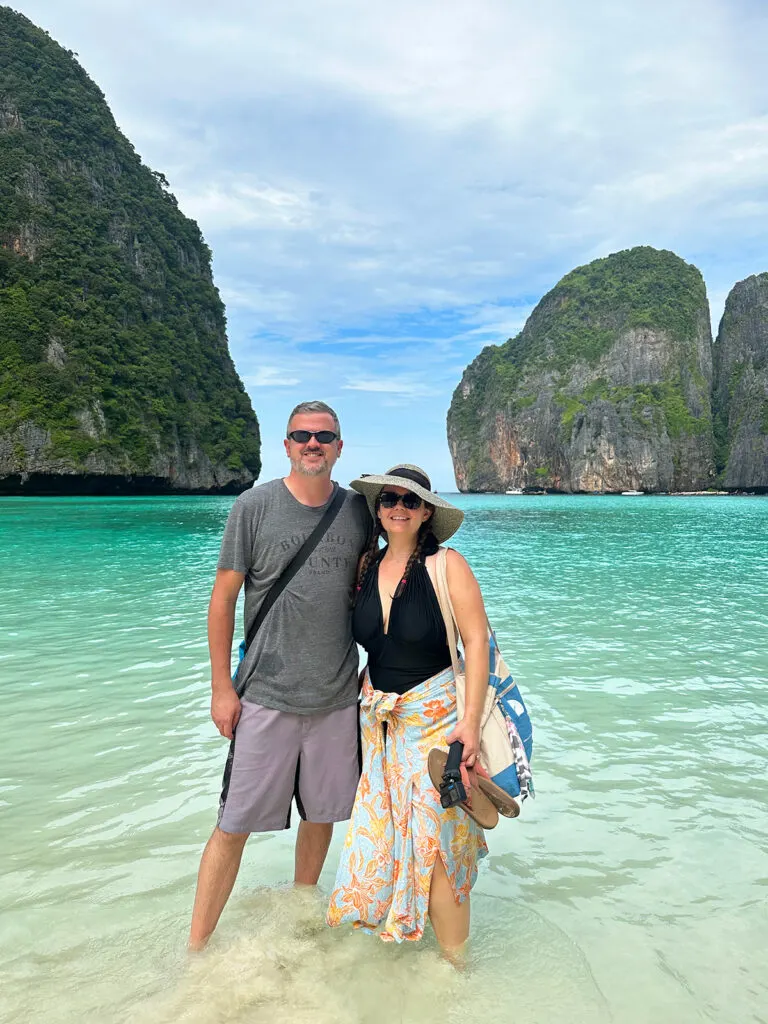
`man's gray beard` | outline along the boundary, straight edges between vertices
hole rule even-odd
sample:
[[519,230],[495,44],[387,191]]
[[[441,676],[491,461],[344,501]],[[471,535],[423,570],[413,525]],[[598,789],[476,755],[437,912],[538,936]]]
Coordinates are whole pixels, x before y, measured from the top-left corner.
[[322,475],[327,472],[327,458],[324,457],[321,463],[309,466],[302,463],[301,456],[295,459],[291,459],[291,465],[293,470],[299,474],[311,477]]

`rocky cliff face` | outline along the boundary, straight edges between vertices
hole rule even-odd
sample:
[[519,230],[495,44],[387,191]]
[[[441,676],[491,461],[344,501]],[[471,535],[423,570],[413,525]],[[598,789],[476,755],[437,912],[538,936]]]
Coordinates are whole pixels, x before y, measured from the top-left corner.
[[103,96],[74,58],[21,15],[0,6],[0,426],[0,493],[72,493],[144,490],[238,491],[250,485],[260,470],[258,423],[229,355],[223,306],[212,280],[209,251],[195,223],[181,214],[162,174],[148,169],[116,126]]
[[718,462],[724,487],[732,489],[761,490],[768,489],[768,273],[762,273],[737,283],[728,296],[714,349],[715,363],[714,402]]
[[468,368],[455,392],[448,416],[448,436],[458,487],[464,491],[502,491],[511,487],[551,489],[568,493],[587,492],[695,490],[713,485],[714,471],[711,404],[712,348],[708,301],[700,272],[671,253],[643,247],[618,253],[571,272],[537,305],[520,335],[501,346],[488,346]]

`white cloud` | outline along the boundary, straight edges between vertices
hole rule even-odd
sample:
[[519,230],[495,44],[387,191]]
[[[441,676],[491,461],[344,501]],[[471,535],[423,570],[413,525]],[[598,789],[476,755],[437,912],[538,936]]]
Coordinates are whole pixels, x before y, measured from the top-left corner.
[[263,366],[258,369],[256,373],[247,375],[242,378],[244,383],[248,386],[255,387],[292,387],[300,384],[300,378],[287,375],[284,370],[278,367]]
[[[257,378],[255,404],[263,418],[273,416],[269,384],[279,380],[274,415],[281,437],[284,399],[291,387],[343,398],[362,437],[376,430],[376,414],[409,384],[429,414],[430,432],[418,435],[442,461],[433,474],[444,487],[449,473],[443,418],[460,370],[484,345],[516,334],[531,306],[570,268],[620,248],[644,243],[674,250],[702,269],[716,314],[734,281],[768,268],[765,236],[768,82],[763,69],[768,45],[768,12],[763,0],[626,0],[620,3],[577,4],[571,0],[482,0],[456,5],[437,0],[284,0],[282,4],[229,0],[60,0],[15,0],[24,12],[75,52],[106,94],[118,121],[149,165],[165,171],[184,211],[196,217],[215,254],[214,273],[227,303],[232,351],[241,374]],[[395,426],[391,443],[413,444],[414,435]]]
[[364,391],[385,394],[391,397],[411,397],[436,395],[436,390],[425,383],[414,379],[400,378],[392,375],[380,378],[374,378],[370,377],[357,379],[347,379],[346,383],[342,386],[343,390]]
[[472,311],[466,318],[466,324],[478,324],[478,326],[469,328],[464,332],[464,337],[488,338],[494,341],[505,340],[519,333],[533,309],[533,305],[527,304],[516,307],[501,306],[496,304],[487,304]]
[[269,292],[259,288],[256,283],[242,282],[231,282],[226,280],[220,282],[220,293],[222,300],[230,310],[235,309],[251,314],[257,314],[260,322],[278,319],[282,321],[289,321],[294,318],[294,299],[290,292],[275,289]]
[[276,188],[266,184],[250,183],[246,180],[234,182],[226,188],[215,182],[204,187],[202,192],[181,192],[178,197],[185,209],[197,219],[215,225],[217,229],[247,228],[262,229],[276,226],[291,229],[311,228],[312,219],[311,201],[307,195]]

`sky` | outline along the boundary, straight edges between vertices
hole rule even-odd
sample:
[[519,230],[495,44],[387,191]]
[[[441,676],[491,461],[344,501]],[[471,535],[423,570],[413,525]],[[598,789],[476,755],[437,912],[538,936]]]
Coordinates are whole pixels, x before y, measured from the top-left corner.
[[287,414],[298,401],[320,398],[338,410],[346,445],[335,475],[341,482],[406,461],[424,466],[438,490],[456,489],[444,428],[447,408],[464,369],[483,347],[516,335],[536,302],[571,268],[624,248],[642,244],[673,250],[703,271],[716,329],[727,293],[736,281],[768,269],[768,3],[761,0],[232,0],[17,0],[12,4],[73,52],[106,95],[116,121],[149,166],[165,173],[184,213],[196,219],[214,253],[214,276],[226,306],[230,349],[261,423],[264,480],[288,472],[282,445]]

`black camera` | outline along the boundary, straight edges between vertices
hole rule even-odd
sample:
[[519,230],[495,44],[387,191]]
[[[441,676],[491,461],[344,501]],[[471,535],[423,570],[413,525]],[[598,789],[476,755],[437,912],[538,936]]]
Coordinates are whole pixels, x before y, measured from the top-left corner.
[[461,776],[460,767],[463,750],[463,743],[456,741],[450,745],[448,755],[439,789],[441,806],[446,809],[467,800],[467,795]]

